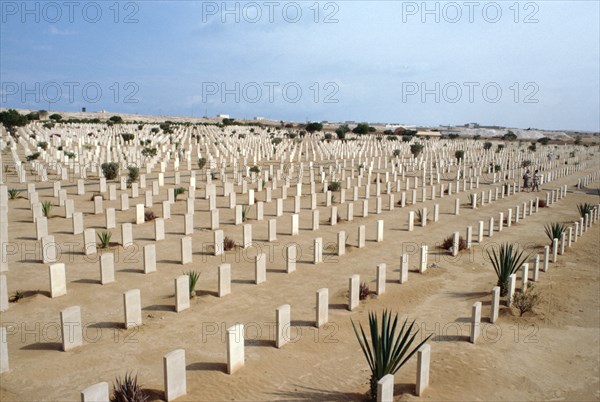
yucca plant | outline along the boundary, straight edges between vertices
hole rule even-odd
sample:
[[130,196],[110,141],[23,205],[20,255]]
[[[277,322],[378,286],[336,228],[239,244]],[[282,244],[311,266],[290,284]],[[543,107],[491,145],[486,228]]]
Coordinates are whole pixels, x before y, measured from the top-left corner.
[[549,224],[545,225],[545,232],[551,242],[556,238],[556,239],[560,239],[562,235],[562,234],[566,229],[564,224],[554,222]]
[[586,214],[591,213],[594,207],[592,204],[588,203],[581,203],[577,205],[577,208],[581,217],[585,218]]
[[489,258],[497,275],[498,279],[497,285],[500,287],[501,296],[506,296],[508,292],[508,287],[509,277],[520,269],[524,262],[528,259],[529,255],[523,256],[524,250],[519,251],[515,245],[506,243],[500,245],[498,252],[493,247],[491,254],[489,250],[487,252]]
[[423,223],[423,219],[429,220],[429,210],[427,213],[425,217],[423,217],[423,211],[424,210],[420,209],[416,211],[416,216],[419,222]]
[[198,281],[200,277],[200,272],[192,270],[185,272],[184,271],[184,275],[188,275],[189,279],[189,286],[190,298],[195,298],[196,294],[195,288]]
[[51,201],[45,201],[41,204],[43,216],[47,218],[50,218],[50,214],[53,206]]
[[242,222],[245,222],[247,219],[248,214],[249,206],[243,206],[242,209]]
[[174,189],[174,195],[175,201],[177,201],[177,197],[180,195],[185,193],[185,188],[181,187]]
[[110,245],[110,241],[112,234],[111,232],[104,231],[102,232],[97,234],[98,237],[100,241],[100,247],[103,248],[108,248]]
[[415,320],[407,326],[407,321],[406,319],[398,332],[398,313],[392,318],[392,313],[384,309],[381,319],[381,328],[379,325],[380,321],[376,313],[369,311],[369,323],[370,337],[367,336],[363,328],[362,324],[359,324],[360,330],[360,335],[353,320],[352,323],[354,331],[363,352],[371,370],[370,387],[370,395],[372,400],[375,401],[377,397],[377,382],[387,374],[395,374],[417,351],[434,334],[431,334],[413,348],[413,344],[419,331],[418,329],[411,335],[415,322]]
[[137,374],[135,377],[131,374],[126,373],[124,378],[117,378],[114,387],[113,394],[110,400],[112,402],[144,402],[148,400],[148,396],[144,394],[142,389],[137,380]]
[[21,190],[15,189],[9,189],[8,191],[8,195],[11,200],[12,200],[16,199],[21,192]]

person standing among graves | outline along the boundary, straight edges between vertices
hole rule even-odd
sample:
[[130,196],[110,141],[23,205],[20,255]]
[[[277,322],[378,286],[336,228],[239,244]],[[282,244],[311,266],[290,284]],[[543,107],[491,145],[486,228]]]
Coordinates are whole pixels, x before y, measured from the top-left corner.
[[535,170],[533,177],[533,182],[531,191],[535,191],[539,192],[540,191],[539,186],[540,177],[539,172],[538,170]]
[[526,171],[526,172],[523,177],[524,183],[524,189],[528,189],[529,187],[530,172],[528,168]]

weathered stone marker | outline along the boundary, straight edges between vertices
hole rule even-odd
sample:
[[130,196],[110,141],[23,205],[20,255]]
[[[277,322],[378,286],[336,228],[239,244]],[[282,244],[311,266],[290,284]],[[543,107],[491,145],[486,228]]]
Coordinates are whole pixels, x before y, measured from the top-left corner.
[[65,295],[67,294],[66,283],[66,278],[65,263],[57,263],[49,266],[50,293],[52,299],[54,298]]
[[124,293],[123,294],[123,310],[125,313],[125,329],[141,325],[142,325],[142,300],[141,295],[139,289],[131,289]]
[[421,396],[429,384],[429,380],[430,362],[431,348],[429,344],[424,344],[418,349],[417,354],[417,368],[416,391],[416,395]]
[[470,338],[470,342],[474,344],[479,336],[480,328],[481,314],[481,310],[482,302],[475,302],[472,307],[472,318]]
[[316,317],[315,326],[318,328],[328,322],[328,311],[329,307],[328,305],[329,299],[328,292],[328,288],[323,288],[316,291]]
[[218,297],[222,297],[231,293],[231,265],[228,263],[224,263],[218,266],[218,284],[219,282],[218,291]]
[[496,322],[498,318],[499,313],[500,297],[500,288],[499,286],[495,286],[492,290],[492,301],[490,321],[492,324]]
[[90,386],[81,391],[80,395],[81,397],[81,402],[102,402],[110,400],[109,393],[109,386],[107,382],[101,382]]
[[81,315],[81,311],[79,306],[72,306],[61,311],[60,316],[61,323],[62,345],[63,351],[68,351],[82,345],[83,343]]
[[154,244],[148,244],[143,247],[143,259],[144,273],[147,274],[156,271],[156,249]]
[[178,313],[187,309],[190,307],[189,275],[181,275],[174,279],[175,289],[175,296],[176,300],[175,311]]
[[245,362],[244,341],[244,328],[243,324],[237,324],[227,329],[227,372],[231,375],[244,366]]
[[165,399],[168,402],[176,399],[187,394],[186,368],[185,349],[177,349],[164,355],[163,360]]
[[377,265],[377,276],[376,274],[377,282],[376,292],[378,296],[379,295],[383,294],[385,292],[386,278],[386,265],[385,263],[381,263]]
[[355,308],[359,305],[359,300],[360,280],[360,276],[356,274],[349,277],[349,295],[348,310],[352,311]]
[[100,260],[100,281],[102,285],[114,282],[115,281],[114,260],[114,253],[102,253]]
[[377,402],[393,402],[394,396],[394,375],[390,374],[387,374],[377,382]]
[[291,308],[289,304],[285,304],[280,306],[276,310],[276,347],[280,348],[289,342],[290,338],[291,328]]

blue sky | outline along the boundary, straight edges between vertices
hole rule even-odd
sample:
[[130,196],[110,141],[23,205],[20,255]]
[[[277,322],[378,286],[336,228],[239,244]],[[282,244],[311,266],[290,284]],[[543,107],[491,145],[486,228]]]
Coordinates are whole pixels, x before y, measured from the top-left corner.
[[2,0],[0,34],[0,107],[8,107],[76,111],[85,106],[90,112],[104,109],[113,112],[192,116],[226,113],[238,118],[262,117],[298,121],[312,120],[390,122],[424,125],[478,123],[526,128],[561,129],[600,131],[600,9],[598,1],[476,2],[472,7],[466,2],[347,1],[329,2],[302,1],[214,2],[168,1],[27,2]]

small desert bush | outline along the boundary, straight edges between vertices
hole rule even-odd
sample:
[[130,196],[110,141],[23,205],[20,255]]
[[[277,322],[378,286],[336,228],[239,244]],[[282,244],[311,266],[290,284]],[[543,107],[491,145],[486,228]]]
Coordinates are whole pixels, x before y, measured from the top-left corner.
[[41,141],[37,143],[37,146],[42,149],[45,150],[47,150],[48,146],[48,143],[44,141]]
[[[342,219],[339,214],[339,213],[337,214],[337,218],[336,222],[338,222],[338,223],[342,221]],[[328,220],[328,223],[331,223],[331,216]]]
[[102,171],[104,176],[107,180],[113,180],[117,177],[119,170],[119,164],[115,162],[109,162],[107,163],[103,163],[101,166]]
[[144,219],[147,223],[147,221],[152,221],[156,219],[157,217],[154,213],[153,211],[146,211],[144,215]]
[[[453,247],[454,237],[455,236],[449,236],[444,239],[444,240],[441,245],[441,248],[445,250],[449,250]],[[467,249],[467,244],[465,239],[461,236],[459,236],[459,251],[461,251]]]
[[223,243],[225,252],[226,251],[229,251],[235,248],[235,241],[232,239],[226,236],[225,237]]
[[538,207],[541,208],[546,208],[547,206],[546,201],[544,200],[539,200],[538,203]]
[[328,184],[328,190],[333,192],[338,191],[340,191],[341,187],[341,185],[339,181],[335,181]]
[[26,160],[29,162],[33,161],[38,159],[41,154],[39,153],[41,152],[36,152],[29,155],[26,158]]
[[19,300],[23,299],[25,295],[23,291],[18,290],[16,291],[15,291],[13,295],[9,298],[9,302],[13,303],[17,303]]
[[518,310],[519,316],[523,316],[525,313],[534,311],[535,307],[539,304],[540,300],[539,294],[534,291],[534,285],[530,283],[528,289],[524,292],[516,292],[513,297],[512,306]]
[[369,296],[370,292],[368,284],[366,282],[362,282],[360,285],[359,292],[359,298],[360,300],[364,300]]
[[202,170],[206,164],[207,162],[206,158],[199,158],[198,161],[198,166],[200,170]]
[[260,168],[256,165],[252,166],[249,170],[250,172],[258,174],[259,172],[260,174]]
[[129,166],[128,169],[127,183],[128,187],[130,187],[132,183],[137,182],[139,178],[139,168],[136,166]]

